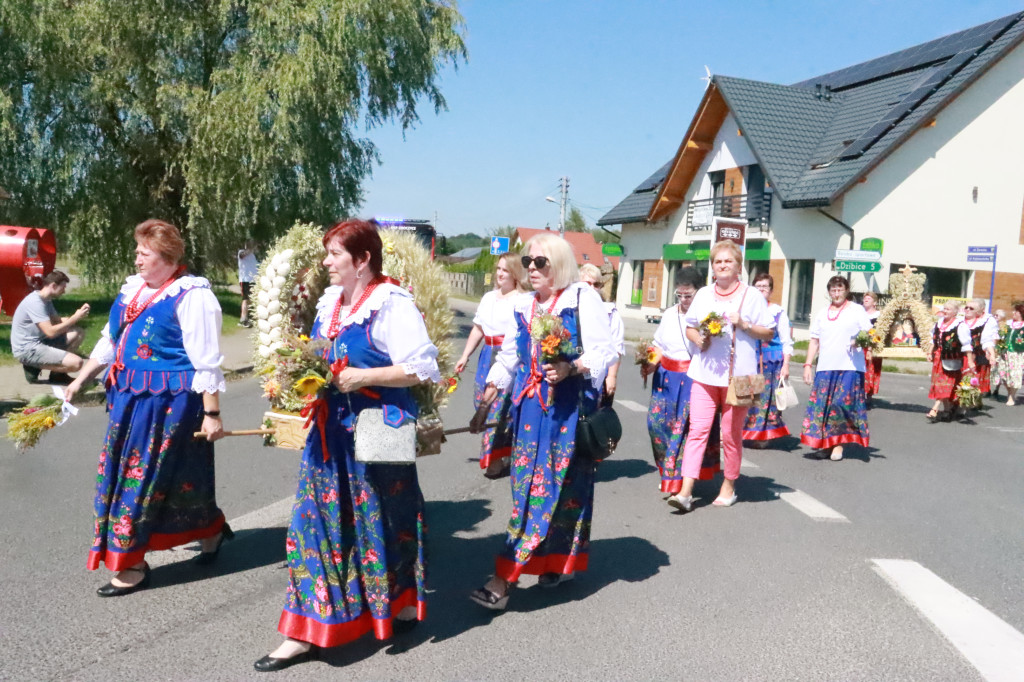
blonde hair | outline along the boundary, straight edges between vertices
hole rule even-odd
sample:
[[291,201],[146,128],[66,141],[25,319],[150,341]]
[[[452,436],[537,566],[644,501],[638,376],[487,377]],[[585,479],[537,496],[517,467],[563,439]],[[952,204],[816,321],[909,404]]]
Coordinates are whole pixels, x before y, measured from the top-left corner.
[[504,261],[504,266],[514,281],[515,289],[520,292],[525,291],[527,279],[526,271],[522,264],[521,259],[517,258],[515,254],[511,253],[507,253],[500,256],[496,262],[495,269]]
[[593,279],[598,284],[602,283],[603,277],[599,268],[592,263],[586,263],[578,268],[580,278],[588,277]]
[[710,248],[710,262],[713,262],[719,251],[726,249],[730,249],[738,265],[743,256],[742,251],[736,243],[730,240],[723,239],[723,240],[717,242]]
[[529,255],[530,247],[535,243],[540,247],[543,255],[549,259],[554,290],[563,289],[579,279],[579,273],[574,254],[568,242],[561,238],[552,234],[538,234],[528,240],[521,251],[523,255]]
[[978,317],[979,317],[985,314],[987,310],[987,300],[983,298],[973,298],[970,302],[976,306],[975,311]]

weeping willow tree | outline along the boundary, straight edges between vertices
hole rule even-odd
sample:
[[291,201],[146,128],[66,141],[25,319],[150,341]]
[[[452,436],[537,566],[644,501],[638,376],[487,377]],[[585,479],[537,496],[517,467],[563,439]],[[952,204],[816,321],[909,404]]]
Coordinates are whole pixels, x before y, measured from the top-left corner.
[[162,217],[185,230],[192,263],[229,262],[246,235],[268,240],[301,219],[324,224],[349,212],[360,203],[362,184],[380,158],[364,130],[393,120],[407,129],[418,120],[417,104],[426,103],[438,112],[446,105],[438,85],[440,69],[465,60],[464,26],[454,0],[3,0],[0,4],[0,180],[13,198],[0,204],[0,221],[55,228],[63,249],[69,247],[89,278],[102,281],[118,277],[132,264],[132,226],[147,217]]

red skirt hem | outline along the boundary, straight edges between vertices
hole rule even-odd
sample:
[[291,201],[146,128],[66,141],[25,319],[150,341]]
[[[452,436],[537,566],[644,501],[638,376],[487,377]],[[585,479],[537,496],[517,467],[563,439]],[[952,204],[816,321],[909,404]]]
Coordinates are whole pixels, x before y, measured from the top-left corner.
[[541,575],[546,573],[569,574],[574,572],[587,570],[588,562],[588,554],[579,555],[556,555],[534,556],[524,566],[501,556],[496,559],[496,576],[512,583],[517,582],[521,575]]
[[754,431],[742,430],[742,439],[752,441],[766,441],[790,435],[791,433],[787,426],[784,426],[765,431]]
[[479,463],[481,469],[485,469],[488,468],[493,460],[511,456],[512,452],[512,446],[504,447],[493,450],[486,455],[481,456]]
[[801,443],[817,449],[829,449],[839,445],[854,443],[865,447],[869,447],[869,439],[857,434],[846,434],[820,439],[810,437],[802,433],[801,438]]
[[225,523],[223,513],[218,520],[205,528],[170,534],[152,533],[147,547],[126,552],[118,552],[110,550],[91,550],[87,562],[87,570],[96,570],[102,564],[111,571],[120,571],[133,566],[144,560],[146,554],[151,551],[167,550],[194,541],[212,537],[221,531]]
[[[393,634],[392,617],[379,619],[373,617],[370,611],[365,611],[355,619],[346,623],[330,624],[322,623],[311,618],[283,610],[278,627],[279,632],[287,637],[316,645],[323,648],[340,646],[355,640],[372,631],[377,640],[388,640]],[[425,620],[426,604],[418,599],[416,588],[409,588],[396,599],[391,601],[391,612],[396,614],[408,606],[416,606],[417,612],[416,620]]]

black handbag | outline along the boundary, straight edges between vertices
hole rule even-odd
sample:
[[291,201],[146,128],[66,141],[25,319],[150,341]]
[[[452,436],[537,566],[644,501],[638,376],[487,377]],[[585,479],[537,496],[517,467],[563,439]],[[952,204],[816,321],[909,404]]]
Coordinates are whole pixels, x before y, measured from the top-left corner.
[[[583,382],[587,380],[580,376],[579,406],[580,416],[577,423],[576,432],[576,452],[595,461],[602,461],[612,454],[622,436],[622,427],[618,415],[610,405],[601,406],[591,414],[583,414],[584,399]],[[581,325],[578,320],[577,328],[580,335],[580,345],[582,349],[582,336]],[[577,314],[579,310],[579,299],[577,305]]]

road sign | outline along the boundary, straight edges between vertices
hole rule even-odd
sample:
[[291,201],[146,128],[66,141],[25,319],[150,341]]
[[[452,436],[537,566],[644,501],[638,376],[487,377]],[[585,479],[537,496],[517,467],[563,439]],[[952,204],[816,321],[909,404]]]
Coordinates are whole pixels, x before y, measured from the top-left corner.
[[983,254],[994,255],[996,251],[996,246],[968,246],[968,255],[976,254]]
[[881,261],[881,255],[878,251],[861,250],[837,249],[835,253],[835,258],[843,260],[866,261]]
[[509,252],[509,237],[498,237],[496,236],[491,239],[490,246],[490,255],[500,255]]
[[966,257],[968,262],[973,262],[990,263],[994,262],[994,254],[970,254]]
[[880,272],[882,265],[879,261],[875,261],[835,260],[835,270],[839,271],[860,272]]

